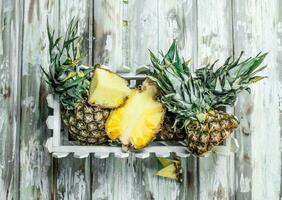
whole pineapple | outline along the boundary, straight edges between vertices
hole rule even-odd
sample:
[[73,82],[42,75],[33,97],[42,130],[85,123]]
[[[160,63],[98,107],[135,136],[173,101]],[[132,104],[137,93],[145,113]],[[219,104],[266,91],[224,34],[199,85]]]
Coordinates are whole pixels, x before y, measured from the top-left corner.
[[264,78],[264,77],[254,75],[266,67],[259,67],[267,54],[258,55],[254,58],[248,59],[242,62],[239,62],[241,56],[236,60],[231,62],[229,57],[223,65],[214,71],[214,65],[208,65],[198,70],[193,75],[189,68],[189,63],[180,58],[177,49],[175,40],[161,61],[151,52],[151,58],[152,66],[149,78],[157,83],[161,91],[161,102],[166,106],[168,110],[176,115],[174,126],[179,124],[186,129],[187,137],[187,145],[189,150],[194,154],[200,156],[211,150],[214,146],[218,145],[230,135],[234,129],[238,127],[239,123],[236,117],[221,110],[223,106],[230,105],[234,105],[238,93],[244,90],[250,90],[248,85]]
[[86,103],[87,101],[89,91],[90,79],[94,68],[82,65],[81,66],[80,44],[82,39],[78,36],[78,21],[73,19],[72,19],[67,29],[65,36],[56,38],[54,37],[55,32],[50,30],[49,24],[47,27],[49,42],[49,49],[50,63],[48,72],[42,69],[47,78],[47,82],[53,90],[53,93],[59,97],[62,107],[61,113],[65,127],[68,129],[69,135],[72,139],[77,140],[82,143],[101,144],[106,142],[108,138],[105,129],[105,122],[110,111],[97,106],[93,107]]

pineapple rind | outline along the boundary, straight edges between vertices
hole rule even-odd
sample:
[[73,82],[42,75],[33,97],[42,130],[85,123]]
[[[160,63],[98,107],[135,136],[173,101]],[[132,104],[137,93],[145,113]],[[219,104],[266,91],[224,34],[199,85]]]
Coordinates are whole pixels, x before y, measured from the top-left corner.
[[108,70],[98,67],[97,67],[93,75],[90,86],[90,92],[88,102],[91,105],[97,105],[103,108],[116,108],[123,104],[125,101],[130,92],[130,88],[128,86],[128,82],[124,79],[118,75]]
[[161,103],[156,101],[154,98],[155,94],[151,88],[147,87],[147,88],[143,90],[133,89],[128,97],[128,99],[123,106],[112,111],[106,123],[106,131],[110,139],[114,140],[119,139],[123,145],[131,146],[135,149],[140,149],[148,145],[154,138],[160,129],[162,123],[164,118],[165,111]]
[[62,115],[63,121],[65,126],[68,130],[70,137],[71,138],[78,141],[82,144],[101,144],[105,143],[109,140],[105,131],[105,122],[109,114],[109,109],[103,109],[99,107],[94,107],[89,105],[85,102],[81,102],[76,109],[72,110],[62,110]]

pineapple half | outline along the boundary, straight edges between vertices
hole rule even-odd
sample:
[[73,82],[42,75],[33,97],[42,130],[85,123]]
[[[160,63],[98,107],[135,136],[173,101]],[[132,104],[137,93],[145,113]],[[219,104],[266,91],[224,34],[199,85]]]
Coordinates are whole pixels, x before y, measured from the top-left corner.
[[151,81],[145,80],[142,85],[140,89],[132,89],[128,98],[128,99],[122,107],[112,110],[106,122],[105,130],[108,136],[111,140],[119,140],[123,146],[127,147],[131,147],[135,149],[140,149],[146,146],[153,140],[160,129],[163,121],[164,120],[165,110],[162,104],[156,100],[156,96],[158,92],[157,86]]
[[124,79],[115,73],[112,72],[106,69],[102,68],[98,65],[95,70],[92,77],[90,87],[88,102],[91,105],[99,106],[103,108],[116,108],[123,104],[130,93],[131,90],[128,86],[128,82]]

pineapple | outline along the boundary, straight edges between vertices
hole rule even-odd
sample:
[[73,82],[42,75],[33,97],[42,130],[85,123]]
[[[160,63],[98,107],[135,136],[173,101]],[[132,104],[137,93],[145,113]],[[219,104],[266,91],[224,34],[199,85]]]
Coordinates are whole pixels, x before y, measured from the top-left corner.
[[181,164],[179,160],[175,160],[164,158],[159,157],[158,159],[161,164],[163,168],[154,175],[166,178],[173,179],[179,182],[182,182],[182,175],[183,177],[182,171]]
[[152,66],[148,78],[156,82],[160,89],[161,97],[161,101],[166,107],[168,111],[175,114],[174,127],[180,124],[184,128],[187,135],[187,147],[193,155],[201,156],[212,150],[213,147],[221,143],[232,133],[233,129],[238,128],[239,122],[235,116],[227,113],[222,110],[223,106],[233,106],[237,97],[238,93],[244,90],[250,91],[249,85],[264,78],[260,76],[255,76],[255,74],[264,69],[267,66],[260,66],[267,54],[258,54],[255,58],[250,58],[240,63],[241,54],[237,60],[231,62],[229,57],[224,64],[216,70],[213,69],[215,64],[206,66],[197,70],[193,75],[189,68],[189,63],[180,58],[177,49],[176,42],[174,41],[167,53],[163,57],[161,62],[151,51],[151,58]]
[[125,101],[130,92],[130,88],[128,87],[128,83],[127,81],[116,74],[108,70],[104,69],[100,67],[97,67],[93,75],[90,86],[90,93],[89,97],[88,102],[91,105],[96,105],[100,106],[104,108],[116,108],[123,104]]
[[106,125],[106,132],[111,140],[119,140],[125,148],[131,147],[134,149],[140,149],[146,146],[155,138],[161,127],[164,118],[165,110],[163,106],[160,102],[156,101],[156,96],[158,92],[157,86],[151,81],[145,80],[142,85],[140,89],[132,89],[125,104],[121,107],[111,111],[110,115],[107,120]]
[[82,65],[81,63],[80,48],[81,38],[77,36],[78,28],[78,21],[73,19],[70,24],[64,37],[54,38],[54,31],[50,30],[49,25],[47,26],[49,42],[49,49],[50,63],[48,72],[42,69],[47,78],[47,82],[55,94],[59,97],[62,107],[62,111],[61,111],[64,124],[68,130],[70,137],[83,143],[100,144],[105,143],[108,139],[105,129],[105,123],[109,114],[109,110],[96,106],[90,106],[87,101],[89,91],[90,79],[94,68]]
[[181,141],[185,140],[186,136],[185,131],[179,127],[180,126],[174,128],[173,125],[174,120],[175,118],[174,114],[170,112],[166,112],[165,118],[160,131],[158,135],[159,135],[160,139],[166,141]]
[[62,116],[64,124],[68,129],[71,138],[85,144],[102,144],[107,142],[108,138],[105,132],[104,128],[106,119],[107,119],[110,112],[109,110],[91,106],[86,102],[80,102],[75,109],[71,110],[62,110]]
[[211,150],[214,146],[218,145],[224,140],[232,133],[233,129],[238,128],[239,122],[235,116],[226,113],[221,111],[215,110],[211,110],[206,113],[205,120],[200,122],[197,120],[192,120],[187,128],[188,146],[191,152],[197,155],[203,155],[207,152]]

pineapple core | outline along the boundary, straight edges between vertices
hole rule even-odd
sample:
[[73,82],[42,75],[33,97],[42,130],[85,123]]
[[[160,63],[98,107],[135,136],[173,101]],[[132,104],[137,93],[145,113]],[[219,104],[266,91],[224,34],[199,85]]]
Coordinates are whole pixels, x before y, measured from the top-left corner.
[[155,97],[157,90],[155,85],[148,85],[144,87],[144,83],[141,91],[137,89],[133,89],[130,94],[125,104],[121,107],[111,111],[109,118],[107,120],[105,128],[107,134],[110,139],[114,140],[119,139],[122,144],[126,146],[130,146],[136,149],[140,149],[148,145],[154,138],[157,133],[160,129],[164,117],[165,111],[161,103],[157,102],[155,99]]
[[97,105],[102,107],[103,108],[114,108],[118,107],[124,103],[127,97],[130,93],[130,89],[128,86],[128,82],[124,79],[116,74],[108,70],[104,69],[98,67],[98,68],[95,69],[93,76],[91,80],[90,88],[90,92],[88,102],[91,105]]

